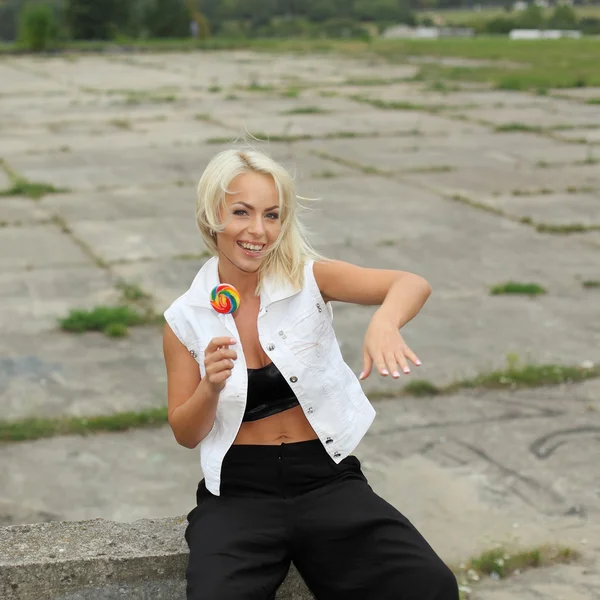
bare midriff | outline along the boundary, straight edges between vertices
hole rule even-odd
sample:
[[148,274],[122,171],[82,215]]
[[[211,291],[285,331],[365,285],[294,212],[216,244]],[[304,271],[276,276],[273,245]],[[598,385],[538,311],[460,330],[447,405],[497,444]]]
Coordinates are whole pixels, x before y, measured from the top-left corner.
[[301,406],[295,407],[259,420],[243,423],[233,443],[248,445],[278,445],[282,443],[291,443],[317,439],[317,435],[305,416]]

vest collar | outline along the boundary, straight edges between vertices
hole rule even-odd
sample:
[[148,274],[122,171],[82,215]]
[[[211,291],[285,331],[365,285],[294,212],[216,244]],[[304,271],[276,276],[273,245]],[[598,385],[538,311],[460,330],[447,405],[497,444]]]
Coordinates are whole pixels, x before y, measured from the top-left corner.
[[[190,288],[188,298],[188,304],[194,306],[210,308],[210,294],[213,288],[222,283],[227,283],[219,281],[218,266],[218,257],[212,257],[204,264],[194,279]],[[263,282],[260,296],[261,300],[261,307],[264,308],[273,303],[290,297],[298,293],[301,289],[293,287],[290,282],[275,281],[273,277],[266,277]]]

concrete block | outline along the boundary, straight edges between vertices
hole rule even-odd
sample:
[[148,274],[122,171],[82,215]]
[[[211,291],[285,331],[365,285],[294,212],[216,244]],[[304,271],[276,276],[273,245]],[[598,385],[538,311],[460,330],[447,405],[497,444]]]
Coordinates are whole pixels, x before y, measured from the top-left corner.
[[86,265],[90,267],[95,266],[93,260],[74,242],[70,236],[61,232],[56,225],[31,225],[29,226],[0,228],[0,267],[4,269],[17,269],[46,267],[60,265]]
[[[112,600],[124,596],[137,600],[175,600],[185,598],[185,570],[187,562],[187,548],[184,541],[185,518],[136,521],[132,523],[112,523],[100,519],[74,523],[56,522],[0,528],[0,593],[5,600]],[[312,596],[292,567],[277,596],[277,600],[310,600]]]

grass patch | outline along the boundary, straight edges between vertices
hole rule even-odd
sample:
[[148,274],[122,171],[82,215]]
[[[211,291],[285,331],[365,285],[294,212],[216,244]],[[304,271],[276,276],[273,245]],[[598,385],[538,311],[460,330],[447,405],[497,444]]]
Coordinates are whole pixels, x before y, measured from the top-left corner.
[[177,100],[177,96],[173,94],[163,93],[154,93],[131,91],[126,94],[124,102],[128,105],[138,105],[144,103],[172,103]]
[[199,121],[206,122],[210,121],[211,118],[209,114],[203,113],[197,113],[194,117],[194,119]]
[[132,125],[130,121],[126,119],[114,119],[109,121],[109,124],[119,129],[127,130],[131,130],[132,129]]
[[495,127],[495,132],[515,132],[538,133],[544,133],[544,129],[540,127],[536,126],[532,126],[522,123],[514,122],[500,125]]
[[301,89],[297,87],[289,87],[285,90],[280,94],[284,97],[291,98],[296,98],[300,95],[301,91]]
[[547,293],[546,290],[537,284],[533,283],[520,283],[512,281],[491,287],[490,295],[507,295],[511,294],[518,295],[524,295],[533,296]]
[[88,331],[99,331],[110,337],[123,337],[129,334],[128,327],[156,323],[156,317],[152,303],[152,296],[144,291],[139,285],[122,280],[118,280],[114,286],[121,291],[121,303],[116,306],[98,306],[90,310],[79,309],[71,310],[67,317],[58,320],[61,329],[74,333],[82,333]]
[[335,178],[339,176],[339,174],[334,172],[330,170],[324,170],[313,174],[314,179],[315,178],[324,179],[330,179]]
[[393,78],[389,79],[383,78],[350,78],[345,81],[344,85],[353,86],[366,86],[364,87],[373,86],[384,86],[407,81],[407,78]]
[[311,106],[307,106],[303,107],[299,107],[282,112],[281,114],[286,115],[299,115],[320,114],[325,114],[331,112],[326,110],[319,107]]
[[81,333],[87,331],[99,331],[109,335],[116,330],[110,326],[117,325],[126,327],[140,325],[148,322],[145,316],[130,306],[124,305],[118,306],[98,306],[91,310],[71,310],[67,317],[59,320],[60,327],[65,331],[76,333]]
[[472,379],[460,381],[448,386],[444,391],[449,392],[459,389],[479,388],[494,389],[506,389],[529,388],[578,382],[600,376],[600,364],[588,368],[576,366],[527,364],[521,365],[517,359],[509,356],[507,369],[481,374]]
[[600,280],[587,280],[582,282],[583,287],[586,288],[600,288]]
[[0,190],[0,196],[24,196],[36,200],[40,199],[46,195],[67,192],[69,191],[65,188],[58,188],[50,184],[31,182],[21,178],[15,179],[10,187],[4,190]]
[[421,379],[414,379],[405,385],[403,391],[407,395],[419,397],[434,396],[444,393],[441,389],[429,381]]
[[467,197],[460,194],[454,194],[451,196],[449,196],[450,199],[487,212],[500,216],[506,217],[506,214],[501,209],[488,205],[484,203],[473,200]]
[[445,107],[441,106],[417,104],[406,101],[386,101],[378,99],[370,98],[358,95],[354,95],[350,98],[355,101],[370,105],[383,110],[409,110],[420,111],[435,112]]
[[586,99],[586,104],[593,105],[600,105],[600,98],[591,98],[587,100]]
[[415,174],[440,173],[445,173],[452,172],[456,170],[456,168],[448,165],[431,165],[433,166],[410,169],[407,172]]
[[572,563],[580,557],[579,553],[571,548],[550,546],[546,545],[538,548],[513,552],[508,551],[500,547],[484,552],[480,555],[471,559],[457,575],[460,583],[464,584],[470,581],[478,581],[485,576],[491,576],[497,579],[503,579],[512,575],[519,574],[526,570],[560,564]]
[[271,92],[275,90],[275,88],[273,85],[265,84],[261,84],[256,82],[252,82],[244,89],[251,92]]
[[137,412],[127,412],[104,416],[84,417],[44,418],[32,418],[15,421],[0,421],[0,442],[11,442],[32,440],[62,435],[82,435],[100,432],[113,432],[124,431],[134,428],[163,425],[168,422],[166,406]]
[[503,369],[480,374],[473,378],[456,381],[444,386],[438,386],[427,380],[417,379],[409,381],[399,392],[394,393],[386,389],[372,392],[367,395],[373,400],[397,397],[428,397],[457,394],[460,390],[479,389],[507,389],[512,390],[581,382],[586,380],[600,377],[600,364],[588,366],[570,366],[550,364],[521,364],[518,356],[510,353],[507,357],[507,367]]
[[130,283],[123,280],[117,282],[116,286],[122,293],[123,299],[129,302],[148,302],[152,300],[152,296],[141,289],[139,285]]
[[523,196],[546,195],[550,195],[554,193],[553,190],[546,188],[539,189],[529,189],[531,190],[515,189],[510,193],[514,196]]
[[600,224],[595,224],[589,225],[577,223],[567,224],[554,224],[538,223],[535,227],[537,231],[541,233],[564,234],[583,233],[593,231],[600,231]]
[[210,251],[206,250],[200,253],[192,254],[192,253],[173,256],[174,259],[181,260],[196,260],[212,256]]

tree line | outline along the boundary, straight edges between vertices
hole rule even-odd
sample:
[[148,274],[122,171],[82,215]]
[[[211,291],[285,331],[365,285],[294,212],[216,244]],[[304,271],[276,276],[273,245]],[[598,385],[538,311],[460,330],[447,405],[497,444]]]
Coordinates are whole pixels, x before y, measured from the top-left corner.
[[[415,22],[411,11],[432,0],[4,0],[0,0],[0,39],[11,41],[17,38],[20,18],[25,10],[51,15],[58,34],[67,39],[114,39],[117,35],[138,38],[184,37],[195,31],[194,22],[198,24],[200,35],[261,35],[276,34],[279,27],[283,36],[291,29],[323,24],[329,21],[362,22]],[[435,0],[443,3],[451,0]]]
[[[229,38],[270,37],[364,38],[391,25],[399,24],[432,26],[434,21],[423,11],[464,5],[477,0],[0,0],[0,40],[11,41],[18,39],[27,47],[34,50],[44,50],[59,41],[74,40],[105,40],[197,37],[202,39],[214,36]],[[570,7],[558,4],[550,18],[532,2],[526,11],[519,13],[509,12],[513,0],[494,0],[503,3],[507,11],[504,16],[463,23],[455,22],[448,25],[474,26],[478,33],[504,34],[514,28],[535,27],[579,28],[586,33],[600,34],[600,21],[596,18],[579,19]]]

